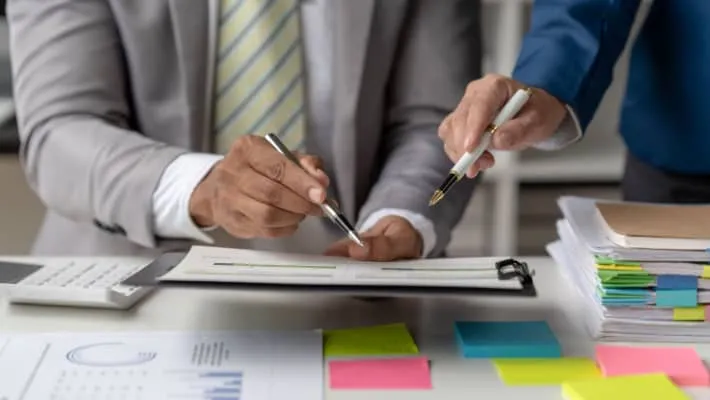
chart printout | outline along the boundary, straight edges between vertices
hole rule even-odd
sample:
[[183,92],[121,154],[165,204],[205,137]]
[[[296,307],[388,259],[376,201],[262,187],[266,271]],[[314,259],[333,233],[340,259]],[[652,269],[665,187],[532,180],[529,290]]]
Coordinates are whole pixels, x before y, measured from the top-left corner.
[[283,332],[237,332],[199,333],[156,332],[134,333],[18,335],[9,337],[4,347],[0,337],[0,400],[281,400],[319,400],[323,398],[322,337],[318,331]]

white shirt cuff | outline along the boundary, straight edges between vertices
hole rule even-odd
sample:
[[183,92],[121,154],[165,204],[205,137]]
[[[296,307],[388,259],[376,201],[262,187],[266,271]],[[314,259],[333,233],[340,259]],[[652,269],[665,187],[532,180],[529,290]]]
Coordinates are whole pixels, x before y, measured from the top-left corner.
[[566,105],[567,113],[562,123],[554,135],[543,141],[533,146],[535,149],[551,151],[556,150],[561,150],[581,139],[583,134],[578,118],[575,112],[571,107]]
[[208,235],[194,223],[189,212],[189,202],[192,194],[197,186],[217,162],[223,158],[219,155],[196,153],[188,153],[178,157],[170,163],[163,173],[156,189],[153,194],[153,222],[156,235],[163,238],[178,239],[192,239],[210,244],[214,243],[213,239]]
[[423,247],[421,256],[425,256],[429,255],[436,245],[436,234],[433,223],[425,217],[419,214],[404,209],[386,208],[377,211],[368,216],[361,225],[359,231],[362,232],[366,231],[373,227],[378,221],[387,216],[398,216],[407,220],[420,234],[422,239]]

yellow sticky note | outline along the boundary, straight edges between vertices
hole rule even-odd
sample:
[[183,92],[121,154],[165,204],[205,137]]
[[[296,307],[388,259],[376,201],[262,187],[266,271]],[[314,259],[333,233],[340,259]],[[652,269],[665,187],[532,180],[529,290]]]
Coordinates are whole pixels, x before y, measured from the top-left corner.
[[705,265],[704,264],[703,269],[701,276],[704,279],[710,279],[710,265]]
[[578,380],[596,378],[602,376],[594,361],[586,358],[549,358],[547,359],[496,359],[493,361],[499,376],[504,383],[508,385],[557,385],[569,380]]
[[656,400],[690,400],[690,397],[679,388],[664,374],[646,374],[644,375],[633,375],[565,382],[562,386],[562,393],[566,400],[624,400],[633,399]]
[[677,321],[705,321],[705,306],[699,306],[695,307],[689,307],[673,308],[673,319]]
[[418,354],[419,350],[405,324],[398,323],[394,324],[348,329],[324,331],[324,356],[330,356],[400,355]]

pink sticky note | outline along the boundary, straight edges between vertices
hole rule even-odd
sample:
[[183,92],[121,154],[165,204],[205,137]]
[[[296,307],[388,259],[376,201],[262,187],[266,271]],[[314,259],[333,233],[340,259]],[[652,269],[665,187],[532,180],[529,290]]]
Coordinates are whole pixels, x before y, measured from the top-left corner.
[[334,360],[329,362],[330,388],[335,389],[432,389],[428,358],[416,357],[414,358],[375,359],[361,360]]
[[596,359],[604,376],[611,376],[634,375],[652,373],[665,373],[676,384],[680,386],[710,386],[710,375],[695,350],[691,348],[657,347],[640,347],[600,345],[596,347]]

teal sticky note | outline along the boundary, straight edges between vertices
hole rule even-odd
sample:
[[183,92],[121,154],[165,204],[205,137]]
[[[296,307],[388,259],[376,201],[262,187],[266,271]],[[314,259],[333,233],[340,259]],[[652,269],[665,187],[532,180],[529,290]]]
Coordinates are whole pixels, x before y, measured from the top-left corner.
[[683,290],[656,290],[656,298],[655,302],[657,307],[668,307],[672,308],[679,307],[693,307],[697,306],[697,290],[691,289],[687,289]]
[[512,321],[464,321],[455,323],[455,334],[461,355],[465,358],[558,358],[562,356],[561,347],[553,332],[545,321],[522,321],[518,322]]

